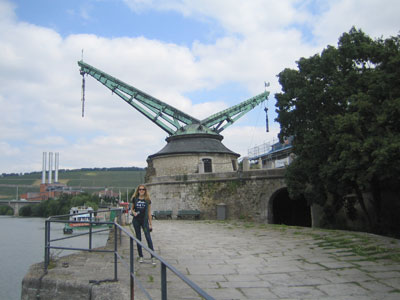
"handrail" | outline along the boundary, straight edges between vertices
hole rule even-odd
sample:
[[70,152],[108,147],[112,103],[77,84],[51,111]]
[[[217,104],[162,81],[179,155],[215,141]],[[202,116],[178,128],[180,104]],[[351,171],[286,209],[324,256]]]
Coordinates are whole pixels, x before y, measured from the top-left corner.
[[[161,300],[167,300],[167,268],[172,272],[180,279],[184,282],[205,300],[214,300],[214,298],[209,295],[198,286],[160,256],[141,242],[128,231],[120,225],[122,209],[118,208],[119,209],[113,209],[94,211],[88,212],[91,214],[101,212],[108,212],[112,210],[118,211],[118,216],[119,222],[111,221],[106,222],[102,221],[98,222],[94,221],[90,218],[91,221],[78,221],[60,220],[60,218],[68,217],[76,214],[52,216],[45,220],[45,256],[44,267],[46,272],[50,261],[50,249],[73,250],[95,252],[105,252],[114,253],[114,279],[109,281],[118,281],[118,272],[117,263],[119,259],[124,267],[129,268],[130,274],[130,287],[131,299],[134,300],[134,289],[135,281],[147,298],[151,300],[152,298],[141,283],[136,277],[134,273],[134,243],[140,246],[149,253],[161,263],[160,275],[161,277]],[[114,250],[100,249],[92,249],[92,234],[110,229],[97,230],[93,231],[91,227],[95,224],[108,224],[114,227]],[[89,223],[89,232],[51,240],[50,237],[50,227],[52,222],[57,223]],[[89,248],[79,248],[52,246],[51,242],[59,241],[64,239],[73,238],[79,236],[86,235],[89,235]],[[118,238],[121,244],[122,232],[129,237],[129,248],[130,252],[128,264],[123,257],[118,251]]]

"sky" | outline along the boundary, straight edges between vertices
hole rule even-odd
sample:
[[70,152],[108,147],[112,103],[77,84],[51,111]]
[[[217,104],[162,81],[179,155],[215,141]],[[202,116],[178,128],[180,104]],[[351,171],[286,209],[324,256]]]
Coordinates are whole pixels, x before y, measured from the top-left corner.
[[286,68],[296,68],[296,62],[302,57],[309,57],[320,52],[329,45],[337,46],[338,38],[354,26],[374,38],[396,36],[400,31],[400,1],[394,0],[206,0],[34,0],[0,0],[0,173],[21,173],[42,170],[42,152],[57,152],[61,155],[59,169],[69,169],[103,167],[147,167],[146,158],[166,146],[167,133],[92,78],[86,77],[85,104],[85,116],[81,115],[81,88],[82,82],[77,61],[83,58],[85,62],[197,118],[202,119],[265,91],[264,82],[269,82],[270,97],[267,102],[270,132],[266,132],[264,104],[258,106],[222,132],[224,145],[244,158],[251,148],[277,139],[279,124],[274,121],[276,117],[274,95],[281,91],[277,75]]

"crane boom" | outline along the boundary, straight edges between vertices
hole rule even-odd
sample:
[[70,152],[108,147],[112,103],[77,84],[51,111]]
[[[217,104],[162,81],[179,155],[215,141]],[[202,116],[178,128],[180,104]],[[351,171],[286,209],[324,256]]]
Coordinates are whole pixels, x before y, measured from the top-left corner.
[[[90,75],[116,94],[126,102],[168,133],[170,136],[188,134],[204,133],[217,135],[253,108],[268,98],[269,92],[266,91],[239,104],[215,114],[201,121],[142,91],[80,60],[78,63],[83,80],[85,74]],[[82,98],[84,102],[84,90]]]
[[[209,128],[217,124],[217,125],[214,129],[219,133],[232,124],[237,120],[256,106],[266,100],[267,100],[270,92],[266,91],[245,101],[239,104],[227,109],[213,115],[201,121],[201,124]],[[226,122],[224,126],[222,125]]]
[[[173,135],[175,131],[181,128],[182,126],[179,122],[189,125],[195,123],[199,123],[200,121],[160,100],[147,94],[132,86],[123,82],[118,79],[113,77],[102,71],[97,69],[82,61],[78,61],[78,65],[80,66],[82,75],[87,74],[91,76],[100,82],[117,95],[167,132],[168,134]],[[175,130],[160,120],[160,117],[175,128]]]

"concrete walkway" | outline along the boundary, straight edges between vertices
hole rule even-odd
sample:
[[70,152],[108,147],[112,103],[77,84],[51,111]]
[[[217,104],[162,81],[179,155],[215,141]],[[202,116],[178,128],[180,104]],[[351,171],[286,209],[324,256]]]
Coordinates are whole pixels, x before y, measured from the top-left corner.
[[[154,220],[152,236],[156,252],[195,283],[216,299],[344,299],[348,300],[369,299],[400,299],[400,240],[374,235],[342,231],[329,231],[307,228],[257,224],[234,221],[221,222],[215,221]],[[56,277],[67,271],[71,273],[77,264],[88,270],[97,270],[96,274],[86,274],[84,280],[93,279],[98,280],[113,277],[112,256],[101,254],[85,254],[68,260],[68,268],[61,267],[66,258],[57,263],[57,267],[50,271]],[[92,299],[128,299],[129,281],[128,273],[119,265],[119,285],[108,283],[100,283],[91,295]],[[154,266],[150,264],[147,256],[144,264],[135,263],[137,277],[148,290],[153,299],[161,299],[160,264]],[[167,272],[168,286],[168,299],[201,299],[171,272]],[[128,240],[124,238],[122,245],[125,257],[129,260]],[[135,292],[136,299],[146,299],[137,286]]]

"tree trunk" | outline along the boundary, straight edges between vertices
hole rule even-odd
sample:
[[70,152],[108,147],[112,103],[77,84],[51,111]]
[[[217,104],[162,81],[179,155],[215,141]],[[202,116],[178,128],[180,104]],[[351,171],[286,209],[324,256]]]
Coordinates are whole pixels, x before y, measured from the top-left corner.
[[377,227],[378,233],[381,229],[381,192],[379,179],[375,176],[373,176],[371,183],[371,191],[373,199],[373,204],[374,206],[377,223]]
[[361,191],[357,183],[354,183],[354,188],[356,193],[357,199],[360,204],[361,207],[367,218],[369,226],[371,230],[373,229],[373,225],[370,217],[365,205],[364,199]]

